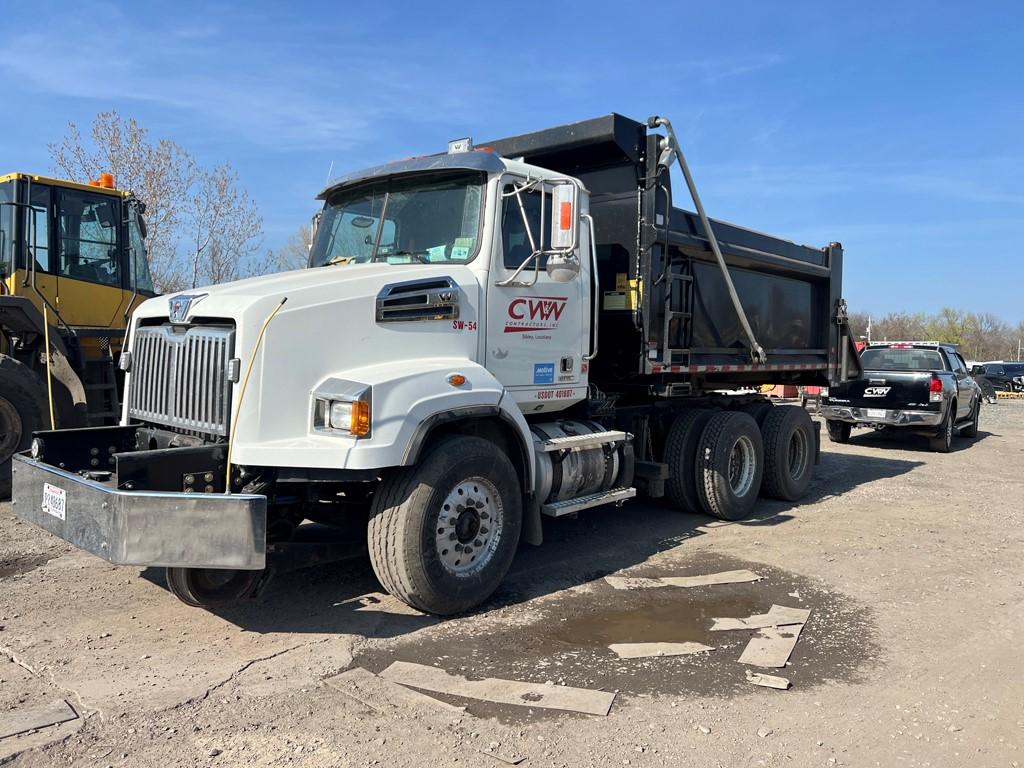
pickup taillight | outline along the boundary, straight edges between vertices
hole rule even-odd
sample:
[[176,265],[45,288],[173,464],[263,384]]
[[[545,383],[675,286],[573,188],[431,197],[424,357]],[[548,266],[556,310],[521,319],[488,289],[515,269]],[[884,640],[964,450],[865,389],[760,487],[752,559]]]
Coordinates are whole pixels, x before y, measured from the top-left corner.
[[929,384],[929,402],[941,402],[943,399],[943,385],[941,379],[937,376],[933,374]]

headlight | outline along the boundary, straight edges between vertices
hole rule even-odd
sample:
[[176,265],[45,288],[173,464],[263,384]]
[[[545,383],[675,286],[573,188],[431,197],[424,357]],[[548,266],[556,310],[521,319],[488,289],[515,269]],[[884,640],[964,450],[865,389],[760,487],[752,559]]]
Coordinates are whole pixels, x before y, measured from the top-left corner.
[[330,401],[329,418],[330,426],[335,429],[339,429],[351,431],[353,411],[353,403],[342,401]]
[[315,389],[313,393],[312,424],[314,431],[347,434],[359,437],[369,436],[371,429],[371,407],[370,388],[364,385],[330,378]]

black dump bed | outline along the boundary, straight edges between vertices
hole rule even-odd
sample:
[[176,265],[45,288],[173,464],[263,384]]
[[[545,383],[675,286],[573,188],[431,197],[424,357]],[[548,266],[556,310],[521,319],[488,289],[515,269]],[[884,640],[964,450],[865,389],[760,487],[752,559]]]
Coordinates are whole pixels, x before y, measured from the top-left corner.
[[826,384],[843,378],[844,365],[857,373],[857,356],[841,311],[842,249],[838,242],[816,249],[712,219],[712,225],[755,337],[767,353],[767,363],[755,363],[746,337],[728,295],[727,287],[697,214],[673,206],[672,185],[668,169],[658,163],[662,135],[633,120],[616,114],[487,143],[501,154],[580,178],[591,194],[591,212],[596,224],[600,291],[600,352],[592,367],[591,380],[610,392],[634,388],[664,394],[764,383]]

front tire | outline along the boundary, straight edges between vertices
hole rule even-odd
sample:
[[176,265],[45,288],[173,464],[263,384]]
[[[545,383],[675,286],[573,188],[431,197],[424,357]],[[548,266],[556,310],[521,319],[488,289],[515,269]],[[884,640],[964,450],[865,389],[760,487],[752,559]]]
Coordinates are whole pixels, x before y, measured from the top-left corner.
[[732,411],[715,414],[707,423],[698,445],[696,476],[698,491],[702,507],[710,515],[732,521],[743,519],[751,512],[756,502],[762,480],[763,466],[763,446],[761,433],[754,419],[746,413]]
[[412,607],[431,614],[449,615],[471,610],[489,597],[503,580],[515,555],[522,525],[522,498],[516,470],[506,455],[490,441],[477,437],[456,435],[443,437],[436,441],[418,466],[396,469],[385,477],[375,495],[368,528],[368,543],[372,567],[385,590]]
[[815,448],[815,436],[814,427],[809,415],[802,407],[790,406],[777,406],[769,413],[762,426],[764,445],[764,470],[762,490],[766,496],[789,501],[797,500],[805,494],[812,478]]

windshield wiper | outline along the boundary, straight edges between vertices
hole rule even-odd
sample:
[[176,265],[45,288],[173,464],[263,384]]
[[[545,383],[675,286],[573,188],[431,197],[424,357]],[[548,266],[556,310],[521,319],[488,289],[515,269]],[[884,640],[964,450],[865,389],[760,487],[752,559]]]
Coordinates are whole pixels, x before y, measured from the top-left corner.
[[352,263],[356,258],[355,256],[347,255],[336,255],[320,266],[327,266]]

